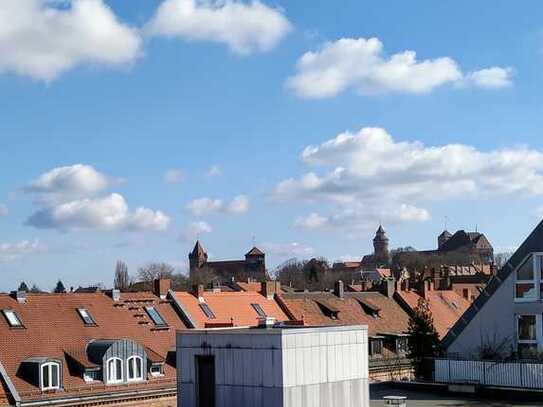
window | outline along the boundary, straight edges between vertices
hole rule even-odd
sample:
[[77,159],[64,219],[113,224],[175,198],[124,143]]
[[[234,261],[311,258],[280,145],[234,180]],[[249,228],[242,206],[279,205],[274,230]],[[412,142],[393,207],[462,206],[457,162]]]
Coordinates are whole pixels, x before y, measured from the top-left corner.
[[320,309],[323,314],[327,317],[333,320],[338,320],[339,318],[339,309],[335,308],[334,306],[326,302],[318,301],[316,301],[316,302]]
[[127,363],[127,380],[132,381],[143,380],[143,359],[138,356],[133,356],[128,358]]
[[95,320],[93,318],[90,313],[87,309],[80,308],[77,310],[85,325],[90,326],[95,326],[96,324]]
[[145,308],[150,318],[151,318],[155,325],[160,326],[167,326],[167,324],[155,307],[147,307]]
[[60,364],[52,362],[50,363],[46,363],[41,365],[41,390],[51,390],[60,388]]
[[517,301],[533,301],[539,299],[539,295],[537,287],[541,277],[541,272],[537,269],[541,267],[541,256],[535,256],[531,255],[516,271],[516,278],[515,297]]
[[208,319],[216,319],[216,317],[215,315],[207,304],[203,303],[198,304]]
[[23,327],[21,320],[20,320],[14,310],[3,310],[3,313],[6,319],[10,326],[11,327]]
[[406,354],[408,351],[408,338],[406,337],[401,337],[396,339],[396,353],[401,354]]
[[536,315],[519,315],[518,317],[517,340],[519,357],[529,359],[537,356],[538,345],[537,338],[537,319]]
[[374,339],[370,340],[370,355],[373,356],[382,355],[383,347],[383,343],[381,339]]
[[267,316],[263,309],[262,308],[260,304],[251,304],[251,305],[258,315],[258,316],[262,318],[266,318]]
[[152,365],[150,369],[150,372],[152,376],[160,376],[163,374],[162,371],[162,366],[160,365]]
[[463,298],[468,299],[469,299],[469,290],[466,288],[465,288],[462,290],[463,294]]
[[123,371],[122,360],[119,358],[109,358],[106,363],[107,367],[107,383],[118,383],[123,381]]

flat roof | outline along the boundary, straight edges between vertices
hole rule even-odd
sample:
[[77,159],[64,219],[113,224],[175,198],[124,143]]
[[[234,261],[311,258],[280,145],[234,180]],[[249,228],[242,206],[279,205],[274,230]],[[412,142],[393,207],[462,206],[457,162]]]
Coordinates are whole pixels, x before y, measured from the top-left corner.
[[230,335],[234,334],[247,335],[277,335],[309,333],[347,332],[350,331],[367,331],[368,329],[367,325],[352,325],[348,326],[330,326],[316,327],[294,326],[286,326],[267,328],[253,328],[249,327],[243,328],[217,328],[201,329],[177,330],[177,334],[190,335]]

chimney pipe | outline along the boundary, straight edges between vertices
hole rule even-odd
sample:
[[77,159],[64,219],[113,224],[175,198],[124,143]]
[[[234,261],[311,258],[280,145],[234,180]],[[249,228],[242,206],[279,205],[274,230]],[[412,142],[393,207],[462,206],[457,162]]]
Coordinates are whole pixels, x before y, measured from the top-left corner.
[[11,294],[14,299],[16,299],[19,304],[25,304],[27,299],[26,296],[26,292],[17,290],[18,291],[13,291]]
[[153,281],[153,292],[154,294],[162,299],[165,299],[169,290],[171,289],[171,281],[170,279],[166,279],[158,278]]
[[203,293],[204,295],[204,286],[201,284],[193,286],[193,294],[200,302],[204,302]]
[[280,282],[278,281],[270,280],[261,283],[261,292],[266,298],[270,300],[274,298],[275,294],[279,293],[281,288],[280,287]]
[[343,299],[344,297],[344,284],[342,280],[337,280],[334,286],[334,293],[338,298]]
[[111,290],[111,296],[113,301],[116,302],[120,301],[121,294],[119,289],[115,289]]
[[381,288],[382,294],[384,295],[388,298],[393,298],[393,296],[396,290],[396,282],[394,278],[390,277],[383,280]]

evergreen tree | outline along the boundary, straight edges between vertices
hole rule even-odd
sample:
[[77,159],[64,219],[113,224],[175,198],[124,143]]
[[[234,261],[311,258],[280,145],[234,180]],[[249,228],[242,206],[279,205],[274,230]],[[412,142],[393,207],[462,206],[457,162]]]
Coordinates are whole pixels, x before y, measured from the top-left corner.
[[54,290],[54,293],[66,293],[66,290],[64,285],[61,280],[58,280],[58,281]]
[[420,298],[414,312],[409,319],[408,332],[410,336],[408,356],[412,361],[416,377],[423,377],[428,373],[425,368],[424,359],[434,357],[439,355],[441,351],[439,336],[434,325],[432,314],[427,300]]
[[29,289],[26,283],[24,281],[22,282],[21,283],[18,288],[18,291],[28,292],[29,290]]
[[32,293],[42,293],[43,291],[35,284],[34,283],[29,292]]

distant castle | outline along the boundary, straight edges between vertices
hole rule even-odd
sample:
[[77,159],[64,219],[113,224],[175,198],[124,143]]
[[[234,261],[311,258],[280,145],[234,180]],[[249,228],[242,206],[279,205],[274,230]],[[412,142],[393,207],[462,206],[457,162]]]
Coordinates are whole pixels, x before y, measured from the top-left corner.
[[197,241],[192,251],[188,254],[190,273],[190,277],[194,280],[198,273],[202,273],[208,271],[221,280],[230,282],[231,280],[242,281],[252,280],[259,281],[266,281],[266,276],[265,253],[256,247],[253,247],[250,251],[246,253],[244,260],[209,261],[207,253],[199,241]]

